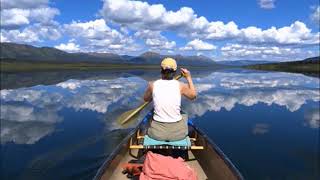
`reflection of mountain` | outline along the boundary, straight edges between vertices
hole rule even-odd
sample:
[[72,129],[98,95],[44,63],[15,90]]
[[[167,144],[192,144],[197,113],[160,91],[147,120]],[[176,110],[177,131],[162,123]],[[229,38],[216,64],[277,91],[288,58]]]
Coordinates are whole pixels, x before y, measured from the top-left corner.
[[142,79],[134,77],[128,78],[121,78],[110,80],[71,80],[57,84],[56,86],[37,86],[29,88],[24,88],[12,90],[1,90],[1,143],[12,142],[19,144],[33,144],[42,138],[48,135],[54,131],[56,123],[61,122],[63,118],[59,115],[59,111],[65,108],[71,108],[77,111],[87,110],[105,114],[119,108],[127,109],[137,105],[141,100],[141,95],[146,85],[146,81]]
[[[60,71],[38,72],[32,72],[10,73],[1,73],[1,89],[12,89],[24,87],[29,87],[41,84],[44,85],[50,85],[55,84],[66,81],[70,79],[84,80],[103,79],[116,79],[120,77],[137,76],[143,79],[148,80],[154,80],[160,77],[158,70],[113,70],[107,71]],[[205,77],[213,72],[212,71],[198,70],[192,70],[193,78],[200,77]]]
[[305,103],[310,100],[315,102],[320,101],[319,84],[319,80],[316,78],[307,77],[302,75],[295,75],[283,73],[253,73],[249,74],[235,73],[222,73],[216,72],[205,78],[195,80],[196,87],[200,87],[200,93],[197,100],[191,103],[185,103],[187,111],[193,116],[200,116],[209,111],[219,111],[223,108],[229,111],[235,107],[235,105],[239,104],[247,106],[251,106],[260,103],[264,103],[268,105],[276,104],[277,105],[286,107],[290,111],[296,111]]

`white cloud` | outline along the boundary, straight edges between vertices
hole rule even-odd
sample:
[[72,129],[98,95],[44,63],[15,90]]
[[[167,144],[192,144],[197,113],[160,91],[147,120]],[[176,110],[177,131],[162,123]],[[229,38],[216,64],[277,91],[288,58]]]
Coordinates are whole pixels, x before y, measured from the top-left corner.
[[61,43],[60,45],[54,47],[56,48],[64,51],[71,52],[79,52],[80,50],[80,46],[72,42],[69,42],[66,44]]
[[60,14],[59,10],[55,8],[47,7],[40,7],[42,8],[24,9],[14,8],[1,10],[1,23],[2,27],[7,28],[11,28],[20,27],[24,25],[28,25],[31,23],[37,23],[48,24],[52,23],[53,19],[55,16]]
[[1,42],[9,42],[30,43],[41,42],[48,39],[51,40],[55,40],[61,37],[59,24],[54,20],[55,16],[60,14],[59,10],[55,8],[49,7],[49,2],[46,0],[37,0],[33,1],[29,0],[24,0],[20,1],[16,0],[11,1],[7,0],[2,0],[1,5],[3,9],[1,9]]
[[[145,2],[137,1],[119,0],[117,1],[105,0],[101,13],[106,20],[134,30],[168,31],[172,31],[183,37],[195,39],[208,40],[234,40],[249,43],[261,43],[277,45],[311,45],[309,44],[315,45],[319,43],[319,33],[312,33],[311,31],[304,23],[297,21],[288,26],[278,28],[274,27],[264,30],[257,27],[248,27],[239,29],[236,23],[232,22],[225,23],[220,21],[210,22],[203,16],[199,16],[194,12],[192,8],[187,7],[183,7],[176,11],[169,11],[161,4],[156,4],[152,5]],[[273,4],[274,1],[269,1],[269,3],[264,2],[264,4]]]
[[221,55],[222,55],[221,59],[238,59],[236,60],[243,59],[247,59],[245,60],[252,59],[257,60],[261,59],[268,60],[299,60],[303,59],[307,57],[316,56],[317,52],[311,51],[307,51],[303,49],[299,48],[280,47],[274,46],[263,46],[253,45],[233,44],[226,44],[225,46],[221,47]]
[[134,37],[136,38],[145,40],[145,44],[150,48],[153,50],[171,50],[175,48],[176,46],[176,42],[174,41],[170,41],[165,37],[161,35],[160,31],[142,30],[140,31],[135,32]]
[[276,0],[258,0],[258,5],[259,3],[260,8],[267,9],[271,9],[275,8],[275,4],[274,4]]
[[199,39],[195,39],[187,43],[185,47],[180,48],[180,50],[189,50],[204,51],[208,51],[216,49],[217,47],[209,43],[203,41]]
[[146,45],[150,46],[153,49],[173,49],[176,45],[175,41],[171,41],[171,42],[161,39],[147,39],[146,41]]
[[256,27],[249,27],[242,29],[241,28],[241,32],[238,38],[242,41],[252,43],[265,43],[282,45],[307,44],[319,44],[320,40],[319,41],[320,34],[318,33],[315,34],[311,33],[311,29],[307,28],[305,24],[299,21],[297,21],[290,25],[291,26],[286,26],[278,29],[274,27],[264,30],[261,29]]
[[49,2],[49,0],[1,0],[1,8],[4,9],[10,9],[15,8],[26,9],[42,7],[47,6]]
[[39,24],[32,24],[34,25],[27,26],[27,27],[20,30],[20,29],[9,30],[1,29],[1,36],[2,42],[13,42],[28,43],[41,42],[46,39],[52,40],[56,40],[60,38],[62,36],[61,33],[60,28],[58,25],[54,24],[47,26]]
[[83,51],[95,51],[102,52],[113,51],[117,52],[126,51],[135,51],[139,48],[131,37],[126,34],[123,34],[115,29],[110,28],[103,19],[96,19],[96,20],[84,22],[77,22],[73,21],[72,23],[64,25],[64,30],[69,36],[73,38],[75,42],[81,46]]
[[311,20],[315,23],[319,25],[320,23],[320,6],[318,6],[312,9],[315,11],[310,15]]

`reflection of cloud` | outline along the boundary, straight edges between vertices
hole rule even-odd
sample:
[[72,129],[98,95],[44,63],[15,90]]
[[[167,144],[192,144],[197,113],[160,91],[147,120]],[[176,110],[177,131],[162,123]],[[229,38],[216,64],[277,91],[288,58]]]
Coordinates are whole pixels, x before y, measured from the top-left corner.
[[316,129],[316,128],[320,128],[320,112],[319,107],[318,109],[314,109],[310,111],[308,111],[305,115],[305,120],[306,124],[308,127]]
[[213,84],[197,84],[196,89],[198,93],[205,91],[206,91],[215,87],[215,85]]
[[48,107],[44,109],[25,105],[11,105],[1,104],[1,143],[12,142],[19,144],[33,144],[41,138],[51,133],[54,129],[55,123],[60,121],[63,119],[57,115],[56,109],[49,109]]
[[50,134],[54,131],[54,124],[50,123],[36,122],[23,122],[25,123],[11,121],[3,120],[1,120],[1,143],[12,142],[18,144],[33,144],[39,140],[43,137]]
[[256,124],[255,125],[252,130],[252,133],[255,135],[260,135],[264,134],[268,132],[270,127],[268,124],[262,124],[264,123],[258,124],[260,123]]
[[12,142],[19,144],[32,144],[53,132],[55,128],[55,124],[63,120],[57,113],[64,108],[72,108],[77,111],[82,110],[88,110],[100,113],[108,114],[122,107],[123,109],[136,105],[146,85],[145,81],[139,78],[120,78],[111,80],[71,80],[52,86],[38,86],[27,88],[23,88],[11,90],[0,90],[1,104],[1,143]]
[[[57,86],[61,86],[61,84],[68,84],[68,88],[71,89],[72,97],[64,104],[68,107],[71,107],[78,111],[79,110],[88,110],[95,111],[101,113],[106,113],[109,106],[115,103],[119,104],[123,104],[119,102],[125,99],[130,99],[133,94],[137,93],[137,91],[142,91],[146,85],[145,81],[139,78],[120,78],[115,80],[85,80],[81,81],[77,80],[70,80],[66,82],[57,84]],[[76,86],[78,88],[72,88]],[[65,88],[66,86],[62,87]]]
[[15,90],[5,90],[5,89],[0,91],[1,99],[2,100],[7,101],[5,100],[16,101],[25,101],[32,102],[38,100],[42,94],[42,91],[36,90],[23,89]]
[[76,88],[80,87],[80,81],[76,82],[72,81],[74,82],[70,82],[66,81],[67,82],[62,82],[56,85],[57,86],[59,86],[63,88],[68,88],[72,90],[76,89]]
[[[296,74],[278,73],[224,73],[216,72],[203,79],[197,78],[195,81],[196,87],[207,87],[204,93],[200,92],[197,100],[191,103],[185,103],[187,111],[192,115],[202,116],[206,111],[219,111],[223,108],[229,111],[233,109],[236,104],[239,104],[247,106],[251,106],[260,103],[264,103],[270,106],[274,104],[285,107],[291,112],[296,111],[309,100],[317,102],[320,101],[319,84],[319,80],[316,78],[308,77]],[[206,85],[210,83],[213,84],[211,88]]]

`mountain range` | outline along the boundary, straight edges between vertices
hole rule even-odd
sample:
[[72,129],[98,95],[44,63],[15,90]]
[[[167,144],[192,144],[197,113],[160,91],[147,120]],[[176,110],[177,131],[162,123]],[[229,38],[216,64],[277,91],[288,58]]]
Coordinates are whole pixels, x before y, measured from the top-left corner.
[[205,56],[193,56],[171,55],[163,55],[153,52],[146,52],[138,56],[121,55],[110,53],[69,53],[55,48],[49,47],[36,47],[29,45],[20,44],[12,43],[0,43],[0,59],[8,61],[13,60],[17,62],[21,61],[22,62],[28,61],[37,62],[43,62],[66,63],[77,63],[81,62],[92,63],[103,63],[126,64],[160,64],[162,59],[169,56],[176,59],[178,64],[183,65],[208,66],[217,65],[213,60]]
[[273,61],[257,60],[237,60],[229,61],[223,60],[225,61],[216,61],[217,64],[225,65],[230,66],[243,66],[252,65],[263,64],[274,63],[278,63],[278,61]]
[[244,67],[254,65],[260,65],[269,64],[267,65],[281,64],[290,65],[319,63],[319,57],[308,58],[300,61],[284,62],[273,61],[251,60],[220,61],[214,61],[208,57],[200,55],[200,56],[167,55],[162,55],[158,53],[149,51],[142,54],[138,56],[120,55],[112,53],[101,53],[93,52],[85,53],[81,52],[77,53],[69,53],[55,48],[49,47],[37,47],[29,45],[12,43],[0,43],[0,61],[25,62],[41,62],[64,63],[84,63],[127,64],[142,65],[149,64],[151,65],[156,64],[156,65],[160,64],[161,60],[166,57],[171,57],[177,60],[178,65],[207,67],[210,66],[242,66]]

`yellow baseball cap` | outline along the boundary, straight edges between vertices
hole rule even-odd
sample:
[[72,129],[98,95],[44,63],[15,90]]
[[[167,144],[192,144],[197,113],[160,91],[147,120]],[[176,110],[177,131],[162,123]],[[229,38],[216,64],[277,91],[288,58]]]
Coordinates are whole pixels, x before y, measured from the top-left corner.
[[163,69],[173,69],[175,72],[177,69],[177,64],[175,59],[168,57],[167,57],[163,59],[161,63],[162,70]]

